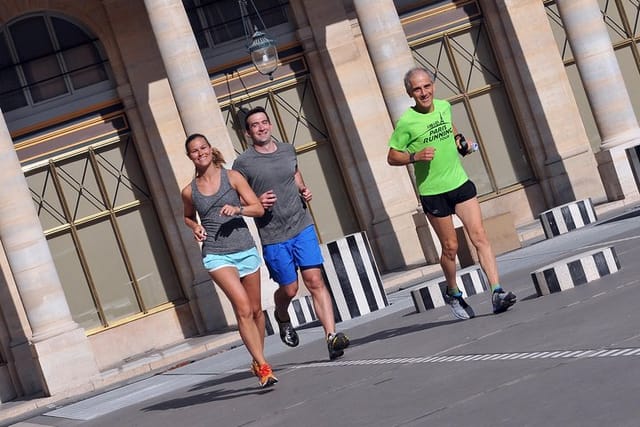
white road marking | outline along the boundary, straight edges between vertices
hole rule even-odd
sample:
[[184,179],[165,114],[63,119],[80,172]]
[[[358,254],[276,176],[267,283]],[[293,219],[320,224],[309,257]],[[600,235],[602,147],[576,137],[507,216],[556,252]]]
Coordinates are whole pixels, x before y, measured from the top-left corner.
[[636,356],[640,356],[640,348],[631,348],[594,349],[590,350],[567,350],[532,352],[496,353],[478,354],[450,355],[438,356],[384,359],[347,360],[343,361],[339,360],[326,362],[318,362],[291,366],[292,369],[344,366],[365,365],[404,364],[447,363],[458,362],[463,363],[481,361],[490,361],[490,362],[521,359],[535,359],[537,360],[559,358],[568,359]]

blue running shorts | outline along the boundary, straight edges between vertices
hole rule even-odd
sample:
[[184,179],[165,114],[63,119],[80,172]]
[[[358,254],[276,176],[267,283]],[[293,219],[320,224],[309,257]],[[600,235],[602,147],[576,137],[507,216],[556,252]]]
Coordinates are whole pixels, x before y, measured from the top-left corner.
[[317,238],[314,226],[310,225],[294,237],[284,242],[264,245],[263,250],[263,256],[271,278],[281,286],[288,285],[296,281],[298,277],[297,272],[298,267],[302,270],[306,268],[319,267],[323,264],[323,258]]
[[249,249],[244,251],[226,254],[207,254],[203,259],[203,264],[207,271],[213,271],[225,267],[233,267],[237,269],[241,278],[258,270],[261,264],[261,259],[255,246]]

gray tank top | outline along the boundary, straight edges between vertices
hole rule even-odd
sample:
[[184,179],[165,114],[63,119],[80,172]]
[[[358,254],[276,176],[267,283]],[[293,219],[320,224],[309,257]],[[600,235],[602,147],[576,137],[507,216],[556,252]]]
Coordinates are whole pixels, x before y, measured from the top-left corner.
[[240,199],[238,193],[231,187],[228,177],[228,172],[224,167],[221,171],[220,184],[218,191],[212,195],[204,195],[198,191],[195,178],[191,183],[193,204],[200,218],[200,222],[207,232],[207,237],[202,246],[203,257],[209,254],[227,254],[247,250],[255,246],[254,240],[242,216],[224,216],[220,215],[221,208],[226,204],[240,206]]

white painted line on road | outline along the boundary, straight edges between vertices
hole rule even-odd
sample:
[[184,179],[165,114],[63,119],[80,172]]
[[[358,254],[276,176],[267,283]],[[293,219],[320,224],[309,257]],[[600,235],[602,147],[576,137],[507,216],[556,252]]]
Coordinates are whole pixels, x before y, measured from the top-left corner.
[[325,367],[367,365],[402,364],[437,363],[465,362],[488,361],[507,361],[527,359],[528,360],[534,359],[539,360],[546,359],[561,358],[566,359],[614,357],[627,356],[635,356],[640,355],[640,348],[614,348],[616,349],[570,350],[531,352],[498,353],[455,355],[417,358],[416,357],[408,358],[377,359],[319,362],[295,365],[290,368],[295,369]]

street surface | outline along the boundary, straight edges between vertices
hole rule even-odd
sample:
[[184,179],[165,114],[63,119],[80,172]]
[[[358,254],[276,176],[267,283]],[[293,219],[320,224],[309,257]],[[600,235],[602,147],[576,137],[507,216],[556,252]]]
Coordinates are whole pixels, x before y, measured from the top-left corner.
[[[633,211],[625,218],[599,223],[503,255],[498,258],[503,287],[518,294],[519,302],[505,314],[492,315],[488,292],[468,298],[478,317],[467,321],[454,321],[447,306],[416,314],[408,288],[389,294],[390,307],[337,325],[352,341],[344,357],[330,363],[320,327],[300,328],[301,346],[293,349],[284,346],[276,335],[267,337],[266,352],[280,382],[270,389],[260,389],[249,371],[249,355],[242,346],[87,399],[56,408],[13,425],[17,427],[68,426],[105,427],[124,426],[128,427],[199,426],[287,427],[364,426],[370,427],[449,426],[481,427],[488,426],[640,427],[640,212]],[[614,246],[622,270],[597,280],[560,293],[537,298],[530,273],[537,268],[592,248]]]

